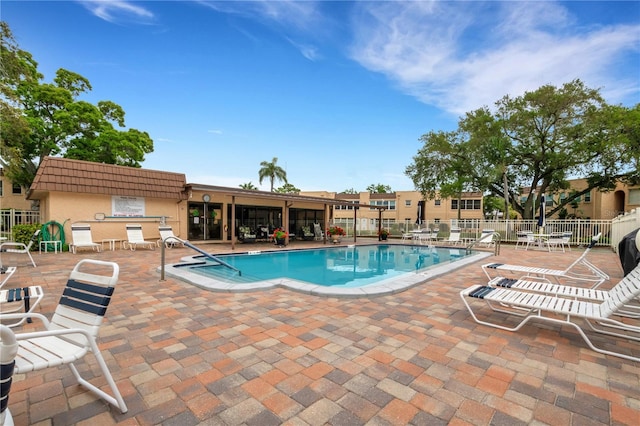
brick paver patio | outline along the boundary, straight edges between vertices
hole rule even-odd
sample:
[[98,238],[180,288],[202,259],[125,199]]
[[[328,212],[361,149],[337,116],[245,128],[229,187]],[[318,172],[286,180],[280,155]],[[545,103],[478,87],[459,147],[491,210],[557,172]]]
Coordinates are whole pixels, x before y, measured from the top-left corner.
[[[515,334],[475,324],[459,299],[458,292],[472,284],[487,282],[477,263],[398,294],[367,299],[345,299],[317,297],[281,289],[244,293],[212,293],[172,279],[159,281],[160,250],[135,252],[120,250],[112,251],[33,255],[39,267],[30,267],[23,257],[6,255],[5,264],[18,261],[19,269],[7,286],[43,285],[46,294],[39,311],[48,314],[54,310],[71,268],[83,257],[117,261],[121,267],[120,280],[100,334],[99,345],[130,410],[125,414],[77,386],[67,366],[16,376],[10,395],[10,406],[16,425],[257,425],[406,425],[468,424],[485,425],[549,424],[553,425],[640,424],[640,364],[592,352],[573,329],[533,323]],[[503,246],[500,255],[486,261],[562,267],[581,254],[581,248],[565,253],[527,252]],[[590,253],[590,260],[610,274],[614,283],[622,277],[620,262],[611,249],[599,248]],[[182,248],[166,250],[168,264],[193,253],[190,249]],[[91,377],[98,372],[92,355],[77,365]],[[617,342],[632,348],[633,355],[640,356],[640,343]],[[228,250],[228,245],[206,247],[213,252]],[[93,383],[104,384],[102,377],[95,377]]]

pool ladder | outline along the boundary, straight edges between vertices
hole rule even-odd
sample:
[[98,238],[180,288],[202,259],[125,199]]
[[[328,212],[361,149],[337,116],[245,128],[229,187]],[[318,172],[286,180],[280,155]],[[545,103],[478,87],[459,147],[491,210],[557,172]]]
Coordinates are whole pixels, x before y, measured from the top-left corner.
[[163,281],[165,280],[165,258],[166,242],[170,240],[174,240],[179,242],[203,255],[209,259],[214,261],[221,265],[226,267],[237,272],[239,276],[243,276],[242,275],[241,271],[233,266],[223,261],[217,257],[201,249],[186,241],[174,236],[170,236],[163,240],[161,246],[161,276],[160,280]]

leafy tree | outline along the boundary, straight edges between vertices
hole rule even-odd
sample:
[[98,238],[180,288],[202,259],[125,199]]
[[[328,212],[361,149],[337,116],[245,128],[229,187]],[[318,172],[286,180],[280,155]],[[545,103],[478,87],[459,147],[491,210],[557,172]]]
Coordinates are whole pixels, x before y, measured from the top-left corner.
[[[2,44],[3,57],[11,57],[27,71],[7,72],[7,80],[3,73],[2,89],[3,95],[14,102],[14,112],[19,111],[21,120],[9,119],[2,132],[2,149],[0,153],[2,164],[6,167],[8,177],[14,182],[26,187],[30,186],[41,161],[47,156],[61,155],[68,158],[134,167],[140,167],[145,154],[153,151],[153,142],[147,133],[135,129],[117,130],[114,126],[125,128],[124,110],[112,101],[100,101],[95,105],[77,98],[92,89],[89,80],[79,74],[63,69],[58,70],[52,84],[41,82],[43,77],[37,71],[37,63],[30,59],[31,55],[18,49],[10,38],[6,40],[3,33]],[[13,117],[8,109],[3,108],[3,124],[5,117]],[[21,126],[25,123],[28,130],[25,134]],[[2,25],[2,32],[8,31],[8,26]]]
[[258,190],[258,188],[251,182],[247,182],[249,183],[244,183],[239,185],[239,186],[241,189],[250,190]]
[[459,131],[447,132],[440,131],[436,132],[432,131],[420,137],[423,145],[414,158],[414,163],[406,168],[405,174],[411,178],[417,190],[419,190],[426,199],[432,199],[438,196],[445,198],[451,197],[458,199],[458,220],[461,216],[461,193],[474,189],[473,183],[469,176],[471,145],[465,137],[464,133]]
[[286,171],[277,165],[278,158],[275,156],[271,162],[263,161],[260,164],[261,168],[259,171],[259,183],[261,184],[265,178],[269,178],[270,182],[270,191],[274,193],[274,181],[279,180],[287,183]]
[[358,193],[354,188],[351,188],[347,189],[341,192],[344,194],[356,194]]
[[[589,184],[587,188],[562,200],[552,209],[547,209],[547,215],[552,215],[591,189],[607,190],[612,189],[617,181],[640,182],[640,105],[630,109],[620,106],[610,106],[605,103],[598,90],[588,88],[578,79],[557,88],[549,85],[515,98],[507,95],[497,102],[495,113],[485,107],[466,114],[458,123],[458,130],[449,134],[430,133],[422,137],[425,144],[406,171],[419,190],[429,192],[445,187],[458,178],[464,185],[502,197],[524,218],[533,218],[537,193],[544,192],[549,194],[569,188],[568,177],[584,176]],[[453,163],[448,159],[454,155],[456,147],[466,158],[466,162]],[[522,203],[519,196],[521,188],[529,188],[526,200]],[[448,143],[437,144],[436,136]]]
[[384,185],[380,183],[376,184],[372,184],[370,185],[365,189],[370,193],[391,193],[392,191],[391,187],[388,185]]
[[274,190],[274,192],[278,193],[291,194],[299,194],[300,190],[300,189],[289,183],[287,183],[282,186]]

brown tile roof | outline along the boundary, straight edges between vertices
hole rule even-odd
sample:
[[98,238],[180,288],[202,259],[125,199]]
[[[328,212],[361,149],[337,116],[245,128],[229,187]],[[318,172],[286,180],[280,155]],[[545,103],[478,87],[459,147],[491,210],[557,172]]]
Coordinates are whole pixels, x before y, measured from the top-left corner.
[[45,157],[37,172],[28,194],[27,199],[38,199],[40,194],[46,192],[60,192],[83,193],[155,198],[186,199],[185,187],[187,178],[184,174],[83,161],[55,157]]

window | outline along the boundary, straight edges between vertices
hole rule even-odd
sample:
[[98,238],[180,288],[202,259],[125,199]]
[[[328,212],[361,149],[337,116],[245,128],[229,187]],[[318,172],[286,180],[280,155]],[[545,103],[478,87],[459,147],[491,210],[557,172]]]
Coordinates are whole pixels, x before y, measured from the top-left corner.
[[[460,205],[460,209],[463,210],[480,210],[481,208],[481,200],[477,199],[479,200],[460,200],[461,204]],[[458,200],[452,200],[451,203],[451,209],[453,210],[457,210],[458,208]]]
[[[375,206],[379,206],[386,207],[388,211],[389,210],[395,210],[396,208],[396,201],[394,200],[375,200],[370,202],[370,205]],[[376,208],[371,206],[370,210],[376,210]]]
[[629,192],[629,204],[632,205],[640,205],[640,189],[630,189]]
[[12,189],[12,194],[22,194],[22,189],[21,185],[17,184],[14,183]]
[[436,199],[435,201],[434,199],[434,204],[435,206],[439,206],[441,205],[441,201],[440,199]]
[[586,192],[588,193],[584,194],[584,202],[591,202],[591,192]]
[[359,204],[359,201],[351,201],[351,204],[356,204],[354,205],[338,205],[334,206],[334,209],[337,210],[352,210],[357,209],[357,205],[356,207],[355,205]]
[[3,196],[3,182],[4,181],[0,180],[0,197]]
[[406,207],[410,207],[412,205],[412,201],[410,200],[405,200],[405,205]]
[[567,196],[566,193],[561,193],[560,196],[560,203],[562,203],[566,200]]

